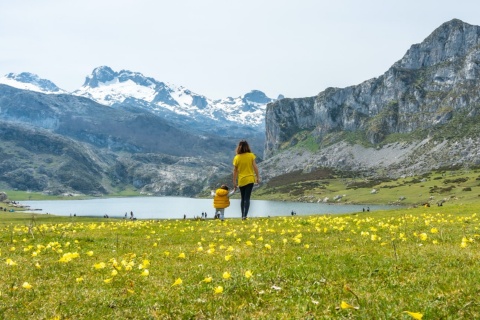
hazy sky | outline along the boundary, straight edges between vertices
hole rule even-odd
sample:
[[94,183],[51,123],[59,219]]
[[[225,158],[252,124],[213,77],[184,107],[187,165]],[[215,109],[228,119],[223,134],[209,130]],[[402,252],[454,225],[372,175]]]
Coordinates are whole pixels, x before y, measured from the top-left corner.
[[52,81],[61,88],[71,91],[81,87],[85,78],[95,67],[106,65],[117,71],[124,69],[140,72],[161,81],[184,86],[197,93],[212,98],[237,97],[253,89],[261,90],[274,99],[280,94],[290,97],[314,96],[328,87],[346,87],[380,75],[401,58],[412,44],[421,42],[436,28],[446,21],[457,18],[474,25],[480,25],[480,0],[404,0],[400,1],[370,0],[183,0],[69,0],[0,0],[0,76],[13,72],[31,72]]

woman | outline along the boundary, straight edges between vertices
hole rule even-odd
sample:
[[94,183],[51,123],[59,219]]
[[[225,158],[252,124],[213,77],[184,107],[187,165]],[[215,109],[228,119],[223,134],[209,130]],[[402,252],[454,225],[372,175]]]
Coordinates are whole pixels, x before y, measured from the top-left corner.
[[251,151],[247,141],[241,139],[236,149],[236,155],[233,160],[234,169],[233,172],[233,179],[234,191],[238,187],[240,188],[241,196],[241,204],[242,220],[246,219],[248,214],[250,203],[250,198],[254,184],[260,183],[260,178],[257,166],[255,160],[256,156]]

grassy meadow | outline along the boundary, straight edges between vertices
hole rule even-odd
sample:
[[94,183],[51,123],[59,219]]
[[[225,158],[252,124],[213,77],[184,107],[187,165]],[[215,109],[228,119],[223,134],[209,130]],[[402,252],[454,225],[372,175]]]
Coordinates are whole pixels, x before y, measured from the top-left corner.
[[362,319],[480,319],[480,295],[479,204],[472,204],[447,204],[442,207],[422,207],[360,214],[293,217],[216,220],[117,220],[1,212],[0,269],[3,278],[0,284],[0,319]]

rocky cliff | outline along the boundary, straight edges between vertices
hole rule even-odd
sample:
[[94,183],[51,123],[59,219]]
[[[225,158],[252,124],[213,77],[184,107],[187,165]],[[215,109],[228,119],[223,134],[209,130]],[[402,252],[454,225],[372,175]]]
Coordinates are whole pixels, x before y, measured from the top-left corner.
[[[284,171],[298,168],[327,166],[346,169],[368,170],[379,168],[379,158],[384,159],[382,168],[398,167],[405,168],[410,166],[405,159],[414,157],[413,151],[421,147],[422,154],[428,154],[432,157],[462,163],[473,158],[464,154],[465,149],[453,148],[454,154],[447,156],[448,144],[455,142],[466,147],[470,138],[477,138],[474,121],[469,130],[457,131],[452,124],[466,127],[465,119],[474,119],[479,115],[480,106],[480,28],[455,19],[443,24],[421,43],[412,45],[405,55],[381,76],[347,88],[329,88],[314,97],[299,99],[283,99],[267,105],[266,114],[266,132],[265,157],[271,160],[263,165],[268,176],[276,175],[274,162],[292,160],[282,165]],[[309,155],[305,160],[291,155],[299,153],[291,147],[305,145]],[[369,156],[363,161],[358,156],[358,148],[367,149]],[[438,166],[438,160],[427,161],[427,168]],[[391,156],[386,153],[381,156],[378,152],[382,149],[392,151]],[[469,155],[476,154],[480,149],[470,150]],[[438,149],[439,143],[446,147]]]

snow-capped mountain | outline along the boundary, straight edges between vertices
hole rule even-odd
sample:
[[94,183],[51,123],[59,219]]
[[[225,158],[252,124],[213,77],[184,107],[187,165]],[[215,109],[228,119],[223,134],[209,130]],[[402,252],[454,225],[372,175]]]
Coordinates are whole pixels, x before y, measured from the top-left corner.
[[20,89],[33,91],[45,93],[50,94],[55,94],[68,93],[58,87],[52,82],[50,80],[42,79],[35,74],[30,73],[24,72],[18,74],[14,73],[10,73],[0,78],[0,84],[3,84]]
[[124,70],[117,72],[106,66],[95,68],[91,75],[87,76],[85,82],[81,88],[73,92],[74,95],[87,97],[102,104],[117,107],[127,106],[134,107],[141,107],[166,118],[178,119],[187,117],[191,120],[202,122],[206,125],[216,122],[218,124],[223,121],[228,123],[256,128],[263,128],[266,104],[275,100],[266,96],[263,92],[254,90],[240,97],[234,98],[230,97],[218,100],[213,100],[191,91],[184,87],[158,81],[150,77],[146,77],[140,73]]

